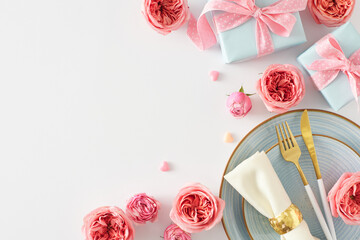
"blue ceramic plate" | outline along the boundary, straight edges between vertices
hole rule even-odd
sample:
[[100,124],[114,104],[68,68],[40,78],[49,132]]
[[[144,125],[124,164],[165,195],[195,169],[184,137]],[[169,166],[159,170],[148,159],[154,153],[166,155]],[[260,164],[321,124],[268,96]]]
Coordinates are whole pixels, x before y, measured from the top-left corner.
[[[275,125],[287,121],[294,135],[301,135],[300,126],[300,121],[303,110],[297,110],[281,114],[267,120],[256,127],[245,136],[235,149],[229,160],[224,172],[224,175],[231,171],[240,163],[258,151],[266,151],[278,143],[275,133]],[[330,137],[344,143],[340,145],[344,151],[344,144],[345,144],[355,152],[360,152],[360,127],[351,121],[339,115],[330,112],[319,110],[308,110],[310,120],[313,133]],[[220,197],[225,200],[226,204],[222,221],[224,229],[229,239],[234,240],[251,240],[246,227],[242,205],[242,196],[233,188],[227,182],[223,180],[221,184],[220,193]],[[350,171],[359,171],[359,164],[351,165],[352,161],[342,160],[347,163],[350,168],[343,169]],[[326,165],[334,170],[338,164],[334,162]],[[324,175],[324,181],[328,192],[330,184]],[[309,168],[308,178],[314,178],[314,173]],[[311,183],[315,193],[318,192],[316,184]],[[303,150],[303,156],[308,156],[307,151]],[[326,167],[320,166],[322,171],[327,171]],[[289,165],[288,170],[293,171],[293,166]],[[256,239],[269,239],[262,236]],[[302,143],[301,137],[297,143]],[[247,214],[248,221],[250,221],[249,215]],[[317,236],[322,237],[321,233]],[[289,194],[290,198],[294,197]],[[321,152],[321,149],[316,150]],[[301,180],[298,181],[301,185]],[[315,237],[317,232],[314,232]]]
[[[356,171],[360,170],[360,158],[358,154],[345,144],[335,139],[325,136],[318,135],[313,137],[316,148],[319,163],[326,190],[329,190],[336,182],[343,173],[349,171]],[[304,187],[294,164],[287,162],[283,159],[279,150],[278,145],[269,149],[267,154],[286,191],[290,197],[293,203],[299,207],[309,227],[312,234],[320,239],[326,239],[322,231]],[[243,208],[245,223],[248,228],[249,235],[255,240],[279,240],[279,236],[271,227],[267,218],[262,215],[248,203],[244,200]],[[300,164],[316,196],[321,206],[321,199],[318,188],[316,177],[310,157],[301,136],[297,136],[297,141],[302,152],[300,160]],[[347,225],[339,218],[334,218],[334,222],[338,239],[352,239],[351,236],[360,236],[360,227]]]

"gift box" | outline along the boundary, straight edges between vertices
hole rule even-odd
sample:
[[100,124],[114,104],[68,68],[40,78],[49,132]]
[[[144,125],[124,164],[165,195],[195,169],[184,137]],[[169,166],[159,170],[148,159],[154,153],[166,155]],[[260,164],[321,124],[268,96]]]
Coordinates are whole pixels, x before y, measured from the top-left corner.
[[359,96],[360,82],[360,35],[350,22],[345,24],[330,34],[320,40],[298,57],[298,62],[306,69],[315,85],[320,91],[331,107],[336,111],[351,101],[354,100],[355,96]]
[[[255,0],[234,0],[230,1],[224,0],[209,0],[205,6],[197,21],[193,15],[190,16],[187,33],[189,37],[198,48],[204,50],[214,46],[219,40],[225,62],[229,63],[237,61],[243,61],[262,56],[306,42],[306,38],[300,17],[298,12],[304,10],[307,4],[307,0]],[[206,15],[211,14],[218,38],[218,40],[206,17]]]
[[[219,24],[216,22],[216,18],[214,18],[214,24],[217,28],[219,45],[220,44],[223,56],[225,62],[228,63],[239,61],[244,61],[258,57],[259,53],[256,42],[256,28],[257,20],[253,17],[236,28],[235,28],[222,32],[218,29]],[[290,13],[297,19],[290,34],[288,37],[284,37],[274,33],[275,32],[270,31],[271,39],[273,43],[274,50],[273,52],[288,48],[305,43],[307,41],[300,16],[298,12]],[[256,6],[260,8],[266,7],[279,1],[277,0],[256,0]],[[271,51],[265,54],[260,54],[263,56],[272,53]]]

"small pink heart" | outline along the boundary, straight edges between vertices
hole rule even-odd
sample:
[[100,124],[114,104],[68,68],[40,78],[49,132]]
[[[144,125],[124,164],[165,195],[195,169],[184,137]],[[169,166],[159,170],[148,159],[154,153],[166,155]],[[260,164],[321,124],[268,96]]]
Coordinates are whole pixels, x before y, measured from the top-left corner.
[[217,71],[211,71],[209,75],[210,75],[211,80],[214,81],[218,80],[219,72]]
[[222,140],[226,143],[230,143],[234,141],[234,139],[232,135],[230,134],[232,133],[227,132],[224,134],[224,139]]
[[161,166],[160,169],[161,171],[165,172],[170,170],[168,163],[165,161],[164,161]]

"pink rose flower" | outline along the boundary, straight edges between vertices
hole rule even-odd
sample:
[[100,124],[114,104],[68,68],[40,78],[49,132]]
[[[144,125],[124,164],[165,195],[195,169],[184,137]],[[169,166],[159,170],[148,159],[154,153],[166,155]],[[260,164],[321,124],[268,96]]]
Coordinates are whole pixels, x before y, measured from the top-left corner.
[[226,105],[229,109],[230,113],[235,117],[237,118],[241,118],[245,117],[252,108],[252,103],[249,96],[248,95],[244,93],[243,88],[241,88],[239,92],[235,92],[230,95],[227,99],[227,101]]
[[268,67],[265,71],[261,79],[258,80],[256,88],[259,94],[267,109],[271,112],[282,113],[288,111],[292,107],[297,106],[303,98],[305,94],[305,85],[303,76],[300,70],[296,67],[292,65],[288,64],[283,65],[279,64],[273,64]]
[[173,225],[168,226],[165,231],[164,234],[164,240],[191,240],[191,234],[184,231],[179,227],[175,224],[171,224]]
[[196,184],[189,185],[181,189],[173,202],[173,206],[170,213],[170,217],[172,221],[185,231],[191,233],[199,232],[204,230],[208,230],[215,226],[222,218],[223,210],[225,206],[225,202],[221,199],[215,196],[204,186],[200,184],[196,183]]
[[328,199],[333,216],[336,217],[340,216],[346,224],[353,225],[360,225],[360,172],[354,173],[348,173],[344,173],[328,193]]
[[179,29],[188,20],[190,16],[188,7],[187,0],[144,0],[143,8],[142,12],[149,25],[155,30],[160,33],[164,35],[168,34],[172,31]]
[[130,199],[128,201],[126,207],[126,213],[128,217],[136,223],[140,224],[144,224],[148,221],[152,222],[156,221],[158,216],[158,212],[160,208],[160,204],[157,200],[152,197],[147,196],[145,193],[141,193],[134,196]]
[[101,207],[94,210],[85,216],[84,220],[83,231],[86,240],[133,240],[135,232],[131,222],[120,208],[116,207],[109,207]]
[[308,0],[308,7],[315,21],[319,24],[323,24],[329,27],[337,27],[347,22],[351,16],[354,9],[355,4],[355,0]]

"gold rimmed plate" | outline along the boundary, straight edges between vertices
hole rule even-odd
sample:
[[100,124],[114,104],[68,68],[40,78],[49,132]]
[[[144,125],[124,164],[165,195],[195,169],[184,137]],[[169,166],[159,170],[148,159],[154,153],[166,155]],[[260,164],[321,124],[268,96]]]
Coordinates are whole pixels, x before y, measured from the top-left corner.
[[[235,149],[228,162],[224,172],[224,175],[233,169],[244,160],[258,151],[265,151],[276,145],[277,141],[275,133],[275,126],[282,122],[287,121],[295,135],[301,135],[300,128],[300,121],[303,110],[297,110],[278,115],[265,121],[256,127],[245,136]],[[320,139],[328,139],[322,141],[334,141],[338,143],[342,146],[344,146],[352,152],[360,152],[360,127],[353,122],[339,115],[330,112],[319,110],[308,110],[313,133],[317,135],[327,136]],[[225,231],[229,239],[236,240],[250,240],[251,238],[246,227],[244,216],[246,214],[246,219],[249,226],[261,224],[260,219],[253,220],[256,222],[251,222],[250,215],[244,211],[242,205],[242,196],[237,193],[224,179],[222,182],[220,192],[220,197],[226,201],[226,206],[222,220]],[[308,178],[313,178],[315,175],[311,164],[309,170]],[[294,167],[290,163],[287,169],[295,171],[294,176],[298,176]],[[332,159],[327,166],[336,165],[335,158],[330,158]],[[331,182],[327,183],[324,175],[324,179],[327,191]],[[268,152],[270,153],[274,152],[280,153],[275,147]],[[328,171],[326,166],[320,166],[324,172]],[[322,237],[321,233],[314,232],[315,236]],[[308,155],[306,148],[303,151],[303,156]],[[352,165],[355,172],[358,165]],[[303,190],[301,179],[298,183]],[[254,233],[255,239],[268,239],[266,238],[258,238]],[[301,200],[307,199],[306,193]],[[256,232],[249,227],[249,232]],[[317,187],[317,184],[312,184],[312,187]],[[303,143],[301,138],[298,143]],[[284,161],[283,164],[289,164]],[[317,136],[313,139],[320,137],[321,136]]]
[[[360,157],[358,153],[346,144],[337,139],[322,135],[315,135],[314,138],[319,162],[326,189],[330,190],[342,173],[356,170],[360,170]],[[298,206],[307,222],[312,234],[320,239],[326,239],[322,231],[306,193],[299,175],[295,167],[290,163],[283,160],[277,144],[267,150],[267,154],[288,195],[294,204]],[[246,226],[251,239],[258,240],[278,240],[279,236],[276,233],[270,226],[268,220],[260,214],[247,202],[243,201],[243,214]],[[301,136],[297,136],[297,141],[302,152],[302,155],[299,161],[304,172],[309,182],[313,189],[317,199],[321,199],[319,193],[316,177],[311,160]],[[351,236],[360,236],[360,227],[347,225],[339,218],[335,218],[334,221],[338,239],[351,239]]]

